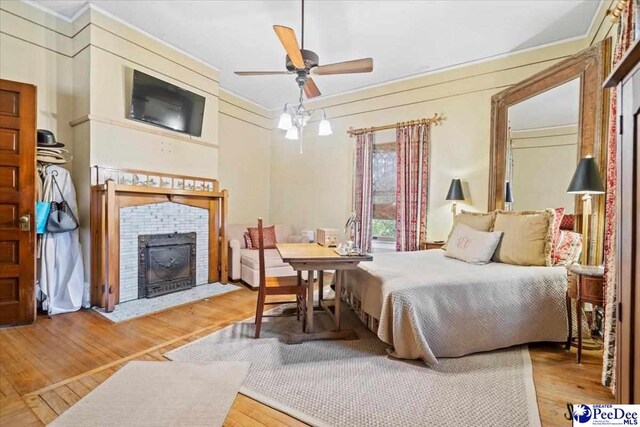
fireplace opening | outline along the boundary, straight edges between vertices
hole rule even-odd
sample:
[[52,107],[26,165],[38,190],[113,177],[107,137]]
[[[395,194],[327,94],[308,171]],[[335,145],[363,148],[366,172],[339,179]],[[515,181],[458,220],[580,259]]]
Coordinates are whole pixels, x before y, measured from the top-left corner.
[[170,234],[140,235],[138,239],[138,299],[151,298],[195,287],[196,283],[196,233],[176,233]]

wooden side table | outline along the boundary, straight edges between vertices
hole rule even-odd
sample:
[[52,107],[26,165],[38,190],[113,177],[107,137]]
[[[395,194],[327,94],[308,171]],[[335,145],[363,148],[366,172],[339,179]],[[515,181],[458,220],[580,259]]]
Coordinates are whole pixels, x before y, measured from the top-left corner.
[[604,285],[603,281],[604,271],[604,267],[600,266],[584,266],[576,264],[567,267],[569,274],[568,287],[566,297],[566,303],[568,318],[568,325],[569,329],[567,343],[565,347],[568,350],[573,342],[572,327],[571,299],[575,299],[575,306],[577,318],[577,354],[576,359],[577,363],[581,363],[581,355],[583,342],[582,335],[582,313],[583,303],[589,303],[593,305],[602,307],[604,304]]
[[419,249],[422,250],[437,249],[441,249],[443,245],[444,247],[445,241],[426,241],[424,242],[420,242]]

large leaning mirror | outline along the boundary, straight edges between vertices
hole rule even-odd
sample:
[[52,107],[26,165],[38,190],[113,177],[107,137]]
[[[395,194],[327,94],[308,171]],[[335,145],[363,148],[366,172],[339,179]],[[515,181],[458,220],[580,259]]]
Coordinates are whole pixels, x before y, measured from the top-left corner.
[[[489,192],[489,209],[532,210],[563,207],[566,215],[574,215],[574,230],[580,232],[581,224],[582,206],[580,198],[567,193],[567,188],[580,158],[587,156],[595,156],[603,177],[606,165],[607,108],[606,93],[600,88],[608,71],[609,39],[570,57],[537,74],[498,93],[492,97],[491,156]],[[593,231],[589,259],[593,262],[600,262],[602,256],[604,197],[600,196],[595,199],[591,226]]]

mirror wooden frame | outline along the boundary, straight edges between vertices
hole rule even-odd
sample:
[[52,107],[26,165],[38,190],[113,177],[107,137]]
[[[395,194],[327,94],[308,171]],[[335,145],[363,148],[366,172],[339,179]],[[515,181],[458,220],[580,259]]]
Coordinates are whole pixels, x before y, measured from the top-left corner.
[[[580,101],[578,130],[579,146],[579,158],[591,155],[597,159],[603,181],[606,170],[609,104],[609,93],[601,88],[610,68],[611,48],[611,39],[607,38],[601,42],[566,59],[492,96],[490,152],[489,187],[488,210],[504,209],[504,202],[508,133],[508,108],[525,100],[580,77]],[[604,226],[604,196],[594,197],[592,224],[592,230],[596,230],[592,235],[590,261],[599,263],[602,258],[602,253]],[[580,196],[576,196],[575,207],[575,231],[580,232],[581,226],[582,205]],[[568,186],[569,182],[557,184]]]

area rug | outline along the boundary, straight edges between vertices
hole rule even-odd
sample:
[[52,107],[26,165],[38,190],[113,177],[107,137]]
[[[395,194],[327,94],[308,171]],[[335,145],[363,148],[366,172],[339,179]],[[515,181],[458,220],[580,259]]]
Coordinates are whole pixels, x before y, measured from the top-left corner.
[[129,363],[52,422],[50,426],[64,427],[85,426],[89,425],[98,427],[117,426],[221,426],[249,369],[249,363],[239,362],[194,363],[134,361]]
[[[283,335],[300,330],[300,325],[294,318],[273,318],[263,324],[261,339],[253,339],[254,325],[252,319],[230,326],[165,354],[171,360],[195,362],[218,361],[249,361],[252,366],[239,392],[309,424],[320,426],[539,426],[540,422],[529,354],[526,346],[472,355],[460,358],[440,359],[439,364],[429,367],[419,361],[407,361],[390,358],[387,354],[387,346],[361,324],[351,310],[345,308],[342,314],[345,326],[356,330],[360,339],[351,341],[317,341],[294,345],[284,344]],[[326,315],[318,314],[315,320],[317,330],[330,329],[330,321]]]

